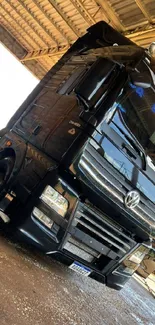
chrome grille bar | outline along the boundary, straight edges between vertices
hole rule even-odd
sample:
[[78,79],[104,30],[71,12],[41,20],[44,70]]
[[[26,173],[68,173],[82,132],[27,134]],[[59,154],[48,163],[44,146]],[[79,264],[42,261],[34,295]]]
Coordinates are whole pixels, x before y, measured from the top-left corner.
[[87,229],[91,231],[92,233],[96,235],[100,238],[104,240],[110,244],[117,248],[125,254],[126,252],[126,250],[122,248],[122,247],[111,240],[105,236],[101,234],[101,233],[97,231],[92,227],[85,223],[84,221],[80,220],[77,222],[82,225]]
[[73,221],[73,226],[80,230],[84,233],[84,239],[85,235],[89,235],[93,239],[97,240],[100,243],[106,246],[109,250],[114,252],[119,258],[123,256],[135,246],[135,241],[126,234],[123,229],[118,228],[118,225],[113,221],[102,214],[98,211],[95,210],[87,205],[80,205],[75,214]]
[[[87,215],[86,215],[82,213],[78,212],[78,215],[82,216],[83,218],[93,225],[100,230],[101,230],[102,233],[106,233],[107,234],[114,239],[120,243],[124,245],[123,246],[127,247],[129,250],[130,246],[131,245],[127,244],[124,240],[121,240],[118,236],[118,232],[116,237],[116,235],[114,235],[114,232],[113,234],[114,230],[113,228],[113,232],[109,231],[105,228],[107,227],[102,228],[104,227],[102,226],[98,223],[96,221],[92,220],[92,218]],[[78,220],[77,217],[76,220]],[[107,241],[107,238],[106,239]]]
[[[129,190],[133,189],[129,183],[125,182],[124,178],[120,173],[120,178],[117,171],[112,167],[108,163],[95,149],[90,143],[88,143],[80,159],[79,163],[79,167],[90,181],[98,185],[102,191],[106,190],[107,191],[120,202],[124,204],[124,198]],[[153,204],[143,197],[141,195],[141,200],[138,206],[131,210],[130,209],[131,214],[134,214],[144,221],[153,228],[155,228],[155,214],[153,210]]]

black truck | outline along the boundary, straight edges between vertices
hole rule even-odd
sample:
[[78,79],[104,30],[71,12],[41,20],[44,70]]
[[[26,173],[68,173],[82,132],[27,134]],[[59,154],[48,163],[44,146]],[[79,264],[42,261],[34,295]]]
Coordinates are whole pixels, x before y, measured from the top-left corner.
[[118,290],[130,279],[149,250],[155,237],[155,139],[155,78],[150,66],[150,60],[147,51],[133,43],[106,23],[102,21],[89,28],[86,34],[75,42],[67,52],[40,82],[10,120],[6,128],[0,132],[0,218],[4,221],[6,229],[10,229],[16,238],[23,239],[34,245],[47,254],[59,259],[70,268]]

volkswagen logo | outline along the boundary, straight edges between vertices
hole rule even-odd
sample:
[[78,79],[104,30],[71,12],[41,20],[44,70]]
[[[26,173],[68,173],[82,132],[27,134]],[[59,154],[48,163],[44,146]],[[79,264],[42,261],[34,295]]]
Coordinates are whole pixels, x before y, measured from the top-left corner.
[[134,191],[129,191],[126,196],[124,200],[125,205],[126,207],[131,209],[136,207],[139,204],[140,200],[140,196],[138,192],[133,190]]

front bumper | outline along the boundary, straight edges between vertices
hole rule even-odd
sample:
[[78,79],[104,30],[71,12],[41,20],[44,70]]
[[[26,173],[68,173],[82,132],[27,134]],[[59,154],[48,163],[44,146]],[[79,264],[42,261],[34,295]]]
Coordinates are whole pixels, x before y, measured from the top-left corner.
[[24,223],[18,227],[18,235],[44,251],[46,254],[51,255],[69,266],[75,261],[76,261],[92,270],[89,277],[93,278],[98,281],[104,283],[113,288],[120,290],[124,284],[132,276],[123,271],[121,272],[115,272],[115,271],[123,260],[127,259],[130,253],[138,247],[136,243],[124,230],[110,219],[95,208],[83,203],[77,198],[74,202],[74,206],[67,217],[63,218],[53,211],[46,205],[42,202],[38,202],[38,207],[54,221],[51,230],[47,229],[42,223],[35,219],[33,215],[25,219]]

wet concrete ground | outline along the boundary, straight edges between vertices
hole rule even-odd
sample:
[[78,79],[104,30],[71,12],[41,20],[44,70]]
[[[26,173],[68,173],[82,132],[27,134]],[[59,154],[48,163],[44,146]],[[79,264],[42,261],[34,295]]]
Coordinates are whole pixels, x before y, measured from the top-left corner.
[[77,274],[50,258],[37,253],[32,252],[26,248],[21,247],[0,236],[0,325],[80,325],[112,325],[116,324],[123,325],[133,325],[137,324],[142,325],[155,325],[155,299],[138,283],[133,278],[120,293],[108,288],[103,285],[98,283],[91,279],[83,277]]

